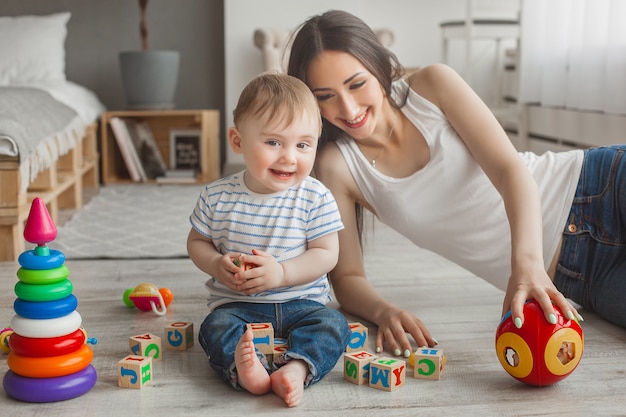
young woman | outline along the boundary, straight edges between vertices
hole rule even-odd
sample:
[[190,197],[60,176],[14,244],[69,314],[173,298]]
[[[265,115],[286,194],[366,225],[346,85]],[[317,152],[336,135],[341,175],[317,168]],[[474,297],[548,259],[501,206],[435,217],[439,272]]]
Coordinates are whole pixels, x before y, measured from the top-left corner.
[[378,324],[377,351],[385,346],[395,354],[408,356],[412,348],[407,332],[419,346],[438,343],[415,315],[383,299],[366,279],[360,243],[360,212],[363,207],[419,246],[437,252],[506,291],[502,312],[511,310],[516,326],[523,326],[523,304],[531,298],[539,302],[548,321],[555,322],[555,307],[571,318],[583,319],[565,297],[626,328],[626,157],[626,145],[540,155],[517,152],[491,112],[459,75],[445,65],[428,65],[404,79],[397,58],[378,42],[372,30],[360,19],[344,11],[330,11],[304,21],[294,38],[287,72],[305,81],[317,98],[324,121],[315,174],[333,191],[346,229],[340,232],[340,260],[331,274],[335,294],[344,309]]

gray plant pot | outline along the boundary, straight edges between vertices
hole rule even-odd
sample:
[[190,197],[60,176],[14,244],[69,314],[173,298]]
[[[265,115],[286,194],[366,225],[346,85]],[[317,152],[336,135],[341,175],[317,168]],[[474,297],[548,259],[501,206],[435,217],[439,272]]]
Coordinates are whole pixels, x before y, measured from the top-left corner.
[[174,98],[178,79],[179,55],[178,51],[123,51],[119,55],[122,80],[125,92],[128,109],[163,109],[174,108]]

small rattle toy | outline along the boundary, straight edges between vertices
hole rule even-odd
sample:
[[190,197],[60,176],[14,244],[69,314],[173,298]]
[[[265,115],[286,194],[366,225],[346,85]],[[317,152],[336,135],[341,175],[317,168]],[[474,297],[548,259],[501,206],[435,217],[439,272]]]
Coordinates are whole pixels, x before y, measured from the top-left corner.
[[152,310],[156,315],[165,315],[167,311],[167,307],[173,299],[173,293],[167,288],[157,288],[154,284],[148,283],[142,283],[134,288],[130,288],[125,291],[123,297],[124,303],[130,308],[135,307],[140,310],[144,311],[148,311]]
[[516,328],[512,321],[511,312],[507,313],[498,326],[495,339],[496,351],[497,356],[503,368],[513,377],[524,383],[537,386],[544,386],[553,384],[563,379],[573,372],[581,360],[584,344],[582,328],[576,320],[571,320],[563,316],[557,308],[554,313],[558,319],[554,325],[547,322],[539,305],[535,300],[526,303],[523,310],[525,319],[522,328]]

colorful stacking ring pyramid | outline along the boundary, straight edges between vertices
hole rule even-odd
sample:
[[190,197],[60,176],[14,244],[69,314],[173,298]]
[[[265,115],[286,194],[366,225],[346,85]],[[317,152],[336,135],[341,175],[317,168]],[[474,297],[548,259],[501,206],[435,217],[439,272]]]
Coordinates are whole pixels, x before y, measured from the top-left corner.
[[20,401],[41,403],[65,400],[79,396],[87,392],[95,385],[97,378],[96,369],[90,364],[94,354],[86,343],[87,339],[82,327],[82,318],[76,310],[78,302],[72,292],[74,287],[68,278],[69,271],[65,264],[65,256],[62,252],[48,248],[47,244],[56,238],[56,228],[43,201],[37,197],[33,202],[25,225],[24,238],[29,242],[37,245],[34,249],[23,252],[18,259],[20,267],[17,273],[18,281],[14,288],[17,298],[14,304],[15,314],[11,322],[12,333],[9,337],[10,352],[7,359],[9,370],[4,376],[3,387],[10,396]]

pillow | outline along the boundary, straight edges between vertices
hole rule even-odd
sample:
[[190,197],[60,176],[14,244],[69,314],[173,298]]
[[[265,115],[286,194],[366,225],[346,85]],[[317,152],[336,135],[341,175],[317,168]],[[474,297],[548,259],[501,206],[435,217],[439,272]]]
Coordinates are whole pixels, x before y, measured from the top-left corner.
[[72,13],[64,12],[43,16],[34,16],[0,17],[0,85],[19,84],[42,81],[65,81],[65,41],[67,33],[66,25]]

